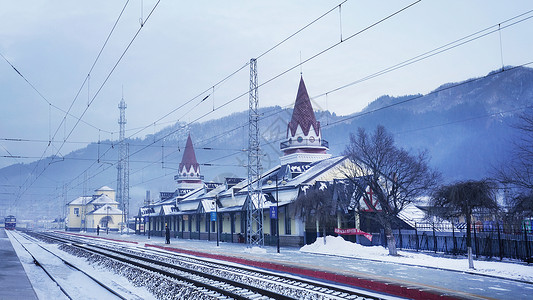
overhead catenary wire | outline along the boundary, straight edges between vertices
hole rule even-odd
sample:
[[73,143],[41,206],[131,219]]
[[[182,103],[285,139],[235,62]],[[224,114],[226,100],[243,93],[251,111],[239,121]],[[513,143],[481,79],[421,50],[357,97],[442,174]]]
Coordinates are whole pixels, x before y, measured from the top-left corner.
[[[83,111],[81,115],[70,131],[64,139],[66,142],[71,135],[80,122],[80,121],[87,112],[92,103],[93,103],[119,64],[139,34],[143,27],[142,25],[136,32],[120,56],[107,75],[104,80],[91,99],[87,106]],[[18,200],[29,188],[44,172],[50,164],[44,167],[42,171],[37,175],[33,182],[30,182],[17,198]],[[143,26],[148,21],[159,4],[161,0],[158,0],[144,21]],[[57,151],[58,154],[65,143],[63,142]],[[78,93],[79,94],[82,88],[81,87]],[[107,43],[108,38],[105,42]],[[112,28],[114,29],[116,25]],[[34,173],[36,168],[35,168],[33,173]]]
[[[140,150],[136,152],[137,153],[143,150],[143,149]],[[171,132],[173,133],[177,132],[175,131]],[[179,130],[182,128],[177,129]],[[362,32],[361,30],[360,32]],[[389,17],[390,17],[390,16],[389,15]],[[379,23],[379,22],[378,21],[378,23]],[[367,28],[368,28],[368,27],[367,26]],[[364,28],[364,30],[365,30],[365,29]],[[201,117],[200,116],[200,118],[201,118]],[[193,122],[194,122],[194,121],[193,120]],[[192,122],[191,121],[191,123],[192,123]],[[168,136],[168,135],[167,134],[167,136]],[[155,142],[155,141],[154,140],[154,142]],[[146,148],[146,147],[145,146],[145,148]],[[135,153],[134,152],[134,154],[135,154]],[[132,155],[133,155],[133,154],[132,153]]]
[[[217,82],[211,87],[204,90],[198,94],[156,120],[147,125],[138,127],[133,129],[129,129],[125,131],[138,130],[127,138],[130,138],[140,133],[153,124],[163,124],[160,121],[182,108],[186,105],[199,98],[207,93],[212,89],[212,93],[204,97],[200,102],[202,102],[212,95],[215,91],[215,87],[216,88],[225,82],[229,79],[237,74],[249,65],[249,61],[246,61],[246,63],[228,75]],[[264,56],[271,52],[315,23],[334,11],[348,0],[344,0],[339,4],[335,6],[326,12],[302,27],[295,32],[291,34],[284,39],[265,51],[258,55],[255,59],[259,59]],[[215,106],[213,101],[213,111],[215,110]],[[168,123],[174,123],[177,121],[169,121]]]
[[[42,99],[49,105],[49,107],[53,108],[61,112],[66,114],[71,117],[75,119],[80,119],[79,117],[72,114],[68,111],[54,104],[37,89],[34,84],[27,79],[27,77],[22,74],[2,53],[0,53],[0,55],[14,70],[39,96]],[[100,128],[86,121],[82,120],[79,121],[90,127],[96,129],[100,129]],[[101,130],[107,133],[111,133],[111,131],[106,131],[102,129]]]
[[[314,20],[296,32],[280,42],[260,55],[259,57],[263,56],[296,35],[300,32],[328,14],[336,9],[339,6],[337,5],[331,9],[327,12],[318,18]],[[249,65],[249,61],[245,65],[240,68],[224,78],[215,84],[215,86],[222,83]],[[198,98],[203,94],[204,94],[210,90],[210,87],[203,92],[199,94],[185,103],[187,104]],[[180,106],[159,119],[159,121],[185,105],[180,105]],[[147,128],[156,122],[153,122],[140,129],[139,131],[130,136],[130,137],[134,135]],[[221,108],[228,104],[227,103],[215,108],[213,108],[212,112]],[[189,122],[189,124],[203,118],[209,114],[206,114],[196,119],[192,122]],[[241,97],[242,95],[231,101],[232,102]],[[341,5],[347,1],[344,1],[338,5]],[[420,0],[416,2],[420,2]],[[245,94],[249,92],[243,93]],[[154,141],[154,143],[158,141]],[[134,155],[135,153],[131,154]]]
[[[67,111],[64,111],[65,115],[62,119],[55,132],[51,138],[49,143],[45,148],[38,162],[42,160],[46,153],[52,142],[55,138],[62,125],[63,125],[66,130],[66,117],[70,115],[70,112],[76,100],[81,92],[91,73],[94,67],[98,61],[109,39],[120,19],[129,1],[127,0],[117,19],[101,49],[90,70],[88,75],[85,79],[81,86]],[[33,84],[32,84],[2,55],[2,56],[15,70],[45,101],[51,105],[50,101],[49,101],[37,90]],[[35,172],[39,166],[39,163],[37,163],[24,182],[23,185],[27,183],[30,178],[31,174],[35,173]],[[80,117],[74,117],[77,121],[73,129],[82,121],[86,124],[90,124],[82,120],[83,115]],[[67,139],[66,135],[62,144],[57,150],[56,156],[60,151]],[[27,188],[23,191],[21,193],[17,198],[18,200],[33,183],[29,183]],[[42,172],[37,176],[35,180],[45,171],[47,167],[44,167]],[[93,128],[101,130],[96,127],[91,125]],[[86,109],[90,106],[89,102]]]

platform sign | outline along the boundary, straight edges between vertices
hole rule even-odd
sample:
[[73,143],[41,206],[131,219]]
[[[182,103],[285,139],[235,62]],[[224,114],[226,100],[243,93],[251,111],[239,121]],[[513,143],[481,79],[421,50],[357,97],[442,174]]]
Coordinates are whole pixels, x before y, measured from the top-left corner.
[[210,216],[211,221],[217,221],[217,214],[216,212],[212,212],[211,211]]
[[278,217],[278,215],[277,206],[270,206],[270,219],[277,219]]

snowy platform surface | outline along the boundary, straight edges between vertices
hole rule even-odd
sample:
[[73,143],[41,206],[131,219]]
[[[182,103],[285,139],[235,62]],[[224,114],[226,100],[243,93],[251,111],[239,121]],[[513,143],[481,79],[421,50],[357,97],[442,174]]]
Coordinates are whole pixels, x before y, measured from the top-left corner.
[[5,232],[4,228],[0,228],[0,299],[38,299],[22,265],[12,245]]
[[[172,239],[170,245],[165,245],[163,237],[153,236],[149,238],[145,235],[110,233],[109,235],[101,234],[101,238],[138,242],[140,246],[151,246],[168,247],[224,257],[233,261],[237,259],[253,262],[254,266],[271,264],[284,267],[288,270],[293,268],[346,276],[428,291],[433,291],[455,297],[474,299],[484,298],[501,299],[528,299],[533,293],[533,266],[511,261],[493,261],[475,260],[475,270],[468,269],[467,257],[440,257],[431,253],[427,254],[401,251],[399,257],[388,256],[388,250],[381,247],[366,247],[346,241],[340,237],[327,236],[326,245],[322,237],[313,244],[298,248],[282,247],[280,253],[276,253],[276,247],[248,248],[245,244],[227,243],[220,242],[218,247],[216,241],[205,241],[182,239]],[[86,235],[96,236],[92,232]]]

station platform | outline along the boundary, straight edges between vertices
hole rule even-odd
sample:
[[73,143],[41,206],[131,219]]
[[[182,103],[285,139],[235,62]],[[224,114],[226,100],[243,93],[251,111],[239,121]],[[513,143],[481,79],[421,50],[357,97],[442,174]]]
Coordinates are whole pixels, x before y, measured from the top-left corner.
[[0,300],[17,299],[38,299],[36,294],[16,253],[6,233],[4,228],[0,228],[0,288]]
[[[313,254],[300,252],[298,248],[282,247],[278,254],[276,247],[266,246],[260,249],[248,248],[245,244],[220,242],[218,246],[216,241],[180,239],[171,239],[171,244],[165,244],[163,237],[153,236],[149,238],[144,235],[129,235],[116,233],[100,234],[99,238],[117,241],[125,241],[155,248],[207,258],[223,260],[268,270],[282,272],[318,280],[322,280],[371,291],[412,299],[488,299],[462,288],[456,284],[458,274],[448,274],[444,275],[435,270],[416,267],[397,266],[385,263],[378,263],[335,256]],[[96,237],[94,233],[82,233],[87,236]],[[407,272],[408,276],[402,276]],[[76,235],[79,233],[70,233]]]

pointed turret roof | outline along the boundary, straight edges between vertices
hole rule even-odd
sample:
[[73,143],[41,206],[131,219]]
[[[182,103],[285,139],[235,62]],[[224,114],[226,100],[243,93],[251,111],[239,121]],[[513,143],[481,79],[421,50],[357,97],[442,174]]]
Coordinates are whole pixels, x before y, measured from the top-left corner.
[[312,126],[316,135],[318,136],[320,132],[320,122],[317,122],[315,116],[303,79],[301,76],[299,87],[291,120],[288,125],[287,137],[290,129],[291,136],[295,136],[298,125],[300,126],[305,136],[307,136]]
[[196,158],[192,141],[190,134],[189,133],[185,148],[181,163],[179,165],[179,170],[182,171],[184,166],[186,173],[190,171],[192,166],[197,173],[199,170],[199,165],[196,159]]

